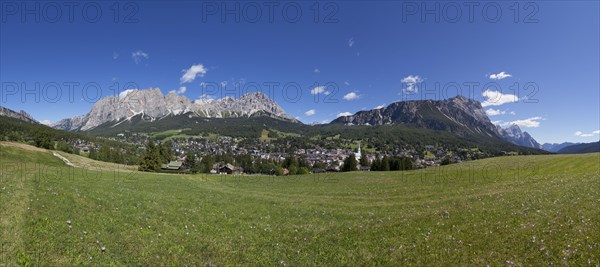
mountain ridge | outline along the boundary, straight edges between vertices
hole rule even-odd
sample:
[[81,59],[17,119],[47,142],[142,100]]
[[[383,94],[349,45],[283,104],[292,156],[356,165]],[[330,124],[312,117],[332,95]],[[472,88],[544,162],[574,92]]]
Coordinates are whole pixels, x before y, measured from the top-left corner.
[[527,132],[521,130],[517,124],[511,124],[509,127],[505,128],[498,126],[498,130],[502,138],[512,143],[523,146],[528,147],[539,149],[544,148]]
[[361,111],[349,116],[341,116],[332,121],[331,124],[360,125],[412,124],[435,130],[441,130],[453,132],[461,135],[465,132],[469,132],[477,134],[483,134],[491,137],[499,135],[496,126],[491,123],[481,105],[478,101],[461,96],[455,97],[443,100],[416,100],[395,102],[383,108],[365,111]]
[[54,128],[69,131],[87,131],[109,122],[115,125],[131,119],[136,116],[141,115],[144,119],[152,121],[159,120],[169,116],[188,114],[199,117],[210,118],[268,116],[272,118],[297,122],[295,118],[290,116],[276,103],[261,92],[251,93],[246,94],[236,99],[228,97],[217,99],[206,98],[193,101],[184,96],[178,95],[172,92],[164,96],[159,88],[154,88],[140,90],[136,89],[123,91],[117,96],[108,96],[99,100],[87,114],[64,119],[50,125]]
[[37,120],[34,119],[31,115],[21,109],[19,112],[0,106],[0,116],[3,116],[18,119],[29,123],[40,124]]
[[542,149],[551,152],[557,152],[563,148],[574,145],[583,144],[579,142],[575,143],[571,142],[564,142],[562,143],[546,143],[542,144]]

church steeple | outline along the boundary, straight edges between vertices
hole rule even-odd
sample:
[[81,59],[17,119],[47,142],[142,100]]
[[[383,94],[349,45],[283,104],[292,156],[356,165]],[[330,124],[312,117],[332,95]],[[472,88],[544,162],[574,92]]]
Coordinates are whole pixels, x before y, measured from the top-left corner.
[[361,155],[362,157],[360,142],[359,144],[358,149],[356,153],[355,152],[355,156],[357,160],[361,158]]

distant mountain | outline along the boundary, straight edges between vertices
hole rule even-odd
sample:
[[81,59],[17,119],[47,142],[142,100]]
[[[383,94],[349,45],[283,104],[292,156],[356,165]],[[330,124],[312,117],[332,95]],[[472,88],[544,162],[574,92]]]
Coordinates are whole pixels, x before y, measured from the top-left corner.
[[542,149],[551,152],[557,152],[561,149],[568,146],[579,144],[582,144],[580,143],[565,142],[563,143],[546,143],[542,144]]
[[502,128],[498,125],[498,131],[501,137],[506,140],[512,143],[523,146],[538,149],[542,149],[542,145],[539,144],[529,133],[521,131],[520,126],[513,124],[506,128]]
[[22,110],[18,112],[12,110],[4,107],[0,106],[0,116],[8,117],[13,118],[30,123],[38,124],[40,123],[36,120],[29,114]]
[[587,153],[600,152],[600,140],[599,142],[587,143],[578,144],[569,146],[563,148],[558,151],[559,154],[576,154]]
[[139,116],[145,121],[156,121],[164,118],[186,114],[190,116],[208,118],[232,118],[243,117],[266,116],[277,119],[296,122],[296,119],[286,114],[279,105],[262,93],[252,93],[244,95],[237,99],[228,97],[216,100],[212,99],[197,100],[193,102],[186,97],[171,93],[165,96],[159,89],[149,89],[145,90],[127,90],[116,96],[109,96],[99,100],[88,114],[61,120],[51,126],[57,129],[72,131],[87,131],[102,125],[110,124],[114,126]]
[[331,124],[358,125],[377,125],[400,124],[407,124],[434,130],[438,130],[451,132],[461,136],[468,134],[472,134],[485,135],[491,137],[498,137],[498,132],[496,126],[492,124],[479,102],[462,96],[458,96],[450,99],[436,101],[434,100],[422,100],[395,102],[384,108],[356,112],[354,115],[339,117],[331,122]]

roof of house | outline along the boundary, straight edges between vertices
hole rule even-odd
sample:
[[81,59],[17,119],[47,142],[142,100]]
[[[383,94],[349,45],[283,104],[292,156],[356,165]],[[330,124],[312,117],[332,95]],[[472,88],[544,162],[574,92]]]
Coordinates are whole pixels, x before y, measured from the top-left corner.
[[171,161],[167,164],[162,164],[161,168],[166,169],[173,170],[177,170],[181,168],[183,163],[184,162],[176,161]]

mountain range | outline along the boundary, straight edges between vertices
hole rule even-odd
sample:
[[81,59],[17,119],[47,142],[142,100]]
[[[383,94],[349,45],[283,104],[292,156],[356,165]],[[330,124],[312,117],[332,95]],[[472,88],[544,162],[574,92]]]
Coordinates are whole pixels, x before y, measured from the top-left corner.
[[523,146],[528,147],[539,149],[543,149],[542,145],[541,145],[528,133],[521,130],[519,126],[515,124],[511,124],[508,128],[503,128],[497,125],[499,136],[508,141],[515,144]]
[[600,141],[596,141],[598,142],[588,143],[582,143],[576,144],[569,146],[567,146],[557,151],[557,153],[562,154],[576,154],[587,153],[600,152]]
[[[443,100],[420,100],[396,102],[383,108],[357,112],[353,115],[338,117],[327,125],[313,126],[305,125],[286,113],[277,103],[262,93],[249,93],[236,99],[229,97],[218,99],[206,98],[194,101],[174,93],[164,95],[159,88],[142,90],[127,90],[116,96],[109,96],[99,100],[87,114],[61,120],[51,125],[54,129],[100,133],[110,133],[132,129],[139,130],[178,129],[192,126],[196,131],[221,128],[222,134],[238,134],[245,131],[255,131],[257,127],[274,127],[280,130],[298,133],[313,133],[327,129],[341,130],[337,127],[365,126],[372,127],[394,125],[447,133],[463,139],[476,140],[504,140],[517,145],[537,149],[543,148],[534,138],[514,124],[506,128],[502,128],[492,123],[478,101],[459,96]],[[24,111],[15,112],[5,108],[0,108],[1,114],[33,123],[39,123]],[[225,119],[235,123],[223,126],[219,121]],[[260,120],[247,120],[255,117]],[[252,123],[262,124],[254,127]]]
[[574,145],[581,144],[581,143],[564,142],[562,143],[545,143],[542,145],[542,149],[551,152],[557,152],[562,149],[566,147]]
[[152,121],[160,120],[172,116],[187,114],[194,116],[208,118],[230,118],[245,117],[266,116],[277,119],[297,122],[296,119],[286,114],[284,110],[275,102],[262,93],[253,93],[244,95],[237,99],[227,97],[216,100],[211,98],[206,98],[194,101],[172,92],[164,96],[159,88],[143,90],[127,90],[116,96],[109,96],[99,100],[87,114],[61,120],[51,125],[54,128],[69,131],[87,131],[110,122],[114,126],[138,116],[145,120]]
[[29,114],[22,110],[18,112],[12,110],[4,107],[0,106],[0,116],[8,117],[35,124],[39,124],[40,123],[36,120]]
[[375,125],[398,124],[413,124],[430,129],[448,131],[461,135],[469,132],[475,134],[483,134],[491,137],[496,136],[500,137],[505,140],[518,145],[532,148],[541,149],[542,147],[529,133],[521,131],[519,125],[513,124],[506,128],[492,124],[482,107],[480,102],[460,96],[448,99],[436,101],[432,100],[428,100],[406,101],[393,103],[383,108],[366,111],[360,111],[353,115],[339,117],[330,123],[336,124],[353,125]]

